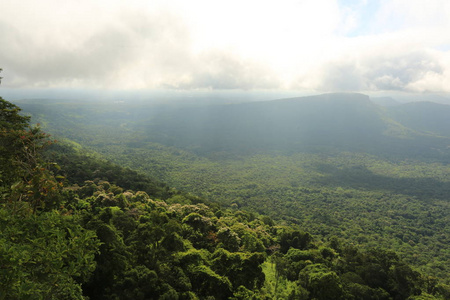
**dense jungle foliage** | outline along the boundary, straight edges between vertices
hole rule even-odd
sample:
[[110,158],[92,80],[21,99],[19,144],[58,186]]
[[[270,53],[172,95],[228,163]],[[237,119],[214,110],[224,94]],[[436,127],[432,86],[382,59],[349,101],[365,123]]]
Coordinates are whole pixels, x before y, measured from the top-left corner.
[[[169,186],[197,195],[231,209],[242,209],[269,216],[280,224],[288,225],[295,224],[314,235],[326,239],[336,236],[348,243],[357,245],[367,249],[379,246],[395,251],[401,258],[421,271],[432,275],[449,284],[450,256],[449,245],[450,229],[449,200],[450,189],[449,144],[448,123],[450,112],[448,105],[429,103],[410,103],[387,108],[376,105],[366,96],[358,94],[329,94],[320,96],[261,102],[223,105],[196,105],[179,102],[175,105],[141,101],[121,102],[43,100],[35,101],[28,100],[18,101],[32,117],[33,122],[40,122],[46,130],[72,146],[75,150],[58,145],[61,151],[53,151],[51,157],[61,164],[72,163],[65,168],[67,173],[86,173],[90,165],[95,166],[96,157],[103,157],[163,182]],[[111,176],[116,170],[103,177],[127,189],[145,190],[141,179],[119,181]],[[78,156],[87,150],[91,159]],[[101,168],[97,167],[88,172],[100,172]],[[79,185],[84,180],[82,175],[78,180]]]
[[[186,151],[148,142],[150,153],[138,148],[120,146],[123,141],[117,140],[105,154],[121,148],[125,155],[117,159],[140,162],[140,171],[151,170],[167,182],[170,175],[185,191],[197,191],[207,197],[202,198],[178,190],[149,177],[98,158],[78,145],[54,145],[41,154],[49,140],[38,128],[28,126],[29,118],[19,115],[19,107],[1,99],[1,149],[2,155],[0,229],[0,299],[376,299],[449,299],[450,290],[444,276],[448,273],[448,222],[445,179],[447,175],[445,165],[433,162],[433,173],[423,176],[411,169],[412,165],[381,160],[372,156],[348,153],[332,155],[298,154],[292,156],[260,155],[235,159],[198,157]],[[434,178],[435,185],[421,195],[409,190],[410,185],[434,183],[428,177]],[[426,174],[431,171],[429,162],[413,165]],[[192,173],[200,187],[193,189]],[[360,161],[372,163],[361,169]],[[152,166],[147,159],[156,160]]]

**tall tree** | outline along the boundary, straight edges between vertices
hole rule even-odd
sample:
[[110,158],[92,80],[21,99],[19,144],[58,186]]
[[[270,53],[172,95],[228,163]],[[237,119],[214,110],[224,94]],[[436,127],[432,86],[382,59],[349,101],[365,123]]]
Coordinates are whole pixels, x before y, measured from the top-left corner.
[[56,203],[59,196],[59,190],[61,186],[57,181],[49,169],[49,164],[45,162],[41,155],[42,148],[51,143],[47,134],[43,133],[37,125],[33,127],[29,125],[30,117],[26,116],[20,114],[21,110],[19,107],[7,101],[0,97],[0,164],[2,167],[0,171],[0,199],[8,199],[9,202],[15,203],[24,201],[30,203],[34,213],[38,207],[44,207],[44,198],[47,204]]

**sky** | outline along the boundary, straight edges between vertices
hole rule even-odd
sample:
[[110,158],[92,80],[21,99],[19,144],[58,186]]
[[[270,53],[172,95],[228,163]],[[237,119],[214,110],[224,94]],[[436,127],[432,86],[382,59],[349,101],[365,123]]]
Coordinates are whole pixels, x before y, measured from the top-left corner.
[[214,91],[219,90],[250,91],[359,92],[450,93],[450,1],[446,0],[276,0],[229,0],[225,1],[203,0],[75,0],[0,0],[0,68],[3,68],[1,88],[10,90],[33,89],[123,90],[127,91],[150,90]]

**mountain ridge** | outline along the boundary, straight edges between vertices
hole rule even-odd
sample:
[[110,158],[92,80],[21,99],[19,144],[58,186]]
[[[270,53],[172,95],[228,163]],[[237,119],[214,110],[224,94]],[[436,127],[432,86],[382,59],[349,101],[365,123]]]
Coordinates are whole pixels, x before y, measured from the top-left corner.
[[389,112],[393,118],[397,120],[406,126],[424,133],[430,132],[436,134],[447,137],[450,137],[450,105],[426,101],[414,102],[403,104],[397,107],[393,107],[389,109]]
[[[371,151],[378,148],[380,152],[391,148],[400,153],[406,147],[418,147],[425,151],[422,139],[432,140],[436,144],[445,144],[447,140],[441,138],[434,132],[428,132],[407,126],[388,108],[379,106],[371,101],[369,96],[355,93],[332,93],[314,96],[299,97],[257,102],[175,110],[154,118],[141,124],[158,142],[186,148],[199,147],[208,151],[244,151],[279,150],[298,151],[310,147],[339,147],[343,149],[355,151]],[[402,145],[409,139],[408,146]]]

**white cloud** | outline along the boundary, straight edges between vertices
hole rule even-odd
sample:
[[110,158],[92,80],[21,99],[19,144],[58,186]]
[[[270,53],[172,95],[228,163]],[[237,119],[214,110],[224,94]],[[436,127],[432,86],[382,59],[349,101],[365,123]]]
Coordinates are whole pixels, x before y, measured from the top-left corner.
[[351,6],[348,1],[267,1],[244,1],[232,0],[224,2],[200,0],[108,1],[4,0],[0,5],[0,45],[0,65],[4,70],[3,87],[53,87],[108,88],[245,89],[281,88],[326,91],[346,90],[359,91],[389,90],[426,91],[450,91],[450,63],[449,56],[450,34],[450,2],[434,0],[353,1]]
[[[347,41],[347,43],[333,59],[325,61],[317,68],[305,76],[301,76],[293,83],[293,87],[314,89],[320,91],[397,91],[422,92],[437,91],[450,92],[449,88],[443,83],[449,80],[449,72],[448,55],[444,55],[438,51],[430,49],[425,49],[407,41],[399,41],[393,46],[394,36],[389,38],[376,40],[365,38],[359,41]],[[345,44],[344,40],[341,44]]]
[[377,13],[376,18],[377,22],[374,24],[385,31],[412,29],[423,29],[429,28],[433,29],[440,28],[450,28],[450,21],[448,17],[450,13],[450,2],[443,0],[392,0],[390,1],[383,1],[381,8]]

